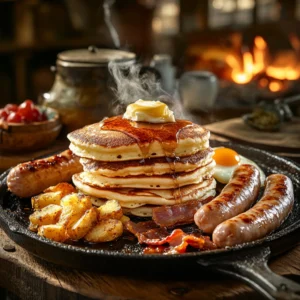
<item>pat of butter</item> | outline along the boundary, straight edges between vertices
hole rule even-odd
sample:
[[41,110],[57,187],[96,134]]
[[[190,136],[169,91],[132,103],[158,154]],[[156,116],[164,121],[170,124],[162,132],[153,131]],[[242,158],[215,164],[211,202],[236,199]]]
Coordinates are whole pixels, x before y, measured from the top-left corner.
[[166,104],[159,101],[145,101],[140,99],[134,103],[128,105],[126,111],[123,116],[123,118],[128,119],[134,121],[143,122],[156,123],[160,123],[175,122],[175,118],[173,113]]

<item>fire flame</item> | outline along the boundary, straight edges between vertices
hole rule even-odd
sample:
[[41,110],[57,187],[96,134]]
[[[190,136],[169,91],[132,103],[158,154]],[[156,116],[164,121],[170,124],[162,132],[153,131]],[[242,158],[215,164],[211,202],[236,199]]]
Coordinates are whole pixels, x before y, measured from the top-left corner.
[[[276,59],[279,61],[279,65],[274,63],[270,64],[269,63],[268,46],[265,40],[261,36],[257,36],[254,40],[253,52],[247,51],[242,54],[242,58],[235,54],[228,54],[225,60],[228,65],[232,68],[231,77],[234,82],[240,84],[245,84],[250,82],[257,75],[264,72],[267,76],[272,78],[270,82],[265,78],[264,82],[260,81],[261,86],[268,86],[269,90],[275,92],[279,91],[283,89],[284,85],[281,81],[288,80],[297,80],[300,76],[299,67],[298,69],[297,63],[292,65],[282,61],[282,59]],[[291,41],[292,45],[294,46],[294,41]]]

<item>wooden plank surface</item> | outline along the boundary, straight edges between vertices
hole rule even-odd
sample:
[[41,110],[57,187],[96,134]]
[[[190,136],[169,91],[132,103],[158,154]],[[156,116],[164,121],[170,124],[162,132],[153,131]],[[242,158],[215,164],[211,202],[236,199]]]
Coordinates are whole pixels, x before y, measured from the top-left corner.
[[204,125],[204,126],[214,134],[220,135],[225,137],[229,139],[233,139],[250,144],[254,144],[259,147],[269,147],[269,149],[277,152],[281,148],[282,148],[289,152],[293,152],[299,154],[300,144],[300,118],[296,118],[292,121],[284,124],[279,132],[272,132],[272,138],[270,138],[270,132],[266,132],[253,129],[245,124],[242,118],[234,118],[232,119],[228,119],[213,123]]
[[[222,277],[218,275],[210,276],[205,279],[197,279],[197,273],[194,279],[187,275],[190,279],[182,280],[169,279],[161,280],[137,278],[122,276],[105,275],[100,272],[88,272],[56,266],[31,255],[25,250],[9,239],[2,229],[0,229],[0,286],[8,289],[13,292],[22,299],[29,299],[33,300],[38,299],[54,300],[59,299],[85,299],[89,298],[96,299],[262,299],[259,295],[250,288],[238,281]],[[271,269],[275,272],[282,275],[292,275],[293,278],[300,281],[300,244],[298,246],[281,256],[273,260],[270,264]],[[16,248],[14,252],[5,251],[4,248],[9,248],[8,246]]]

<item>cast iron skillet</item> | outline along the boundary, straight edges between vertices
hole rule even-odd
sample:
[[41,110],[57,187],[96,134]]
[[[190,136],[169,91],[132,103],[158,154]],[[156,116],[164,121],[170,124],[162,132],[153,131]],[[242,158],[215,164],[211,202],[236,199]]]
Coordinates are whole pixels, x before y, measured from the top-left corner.
[[[232,248],[200,252],[194,252],[177,255],[143,255],[141,246],[129,236],[124,236],[120,241],[103,244],[99,246],[77,245],[70,245],[54,242],[41,237],[27,229],[27,224],[23,217],[24,206],[29,205],[28,200],[20,199],[11,194],[7,191],[6,180],[9,170],[2,174],[0,178],[0,224],[11,239],[34,255],[53,263],[69,267],[110,272],[117,274],[123,273],[146,276],[165,273],[170,275],[179,273],[190,274],[200,273],[209,270],[215,270],[240,279],[250,285],[269,299],[300,299],[300,285],[283,277],[277,275],[268,268],[267,263],[270,256],[275,256],[294,246],[300,239],[300,166],[290,161],[267,152],[253,148],[231,143],[222,143],[222,145],[235,149],[239,153],[253,160],[265,171],[266,175],[273,173],[284,173],[292,179],[295,193],[295,204],[291,214],[277,231],[262,239]],[[221,144],[213,141],[211,146],[218,146]]]

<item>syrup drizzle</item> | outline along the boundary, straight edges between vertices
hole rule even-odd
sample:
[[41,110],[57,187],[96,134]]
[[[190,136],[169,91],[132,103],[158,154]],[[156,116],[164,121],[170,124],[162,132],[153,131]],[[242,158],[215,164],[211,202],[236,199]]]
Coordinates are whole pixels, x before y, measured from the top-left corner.
[[174,199],[178,202],[182,202],[182,194],[178,183],[176,171],[176,163],[180,158],[175,156],[175,152],[180,136],[182,130],[187,127],[193,126],[192,122],[185,120],[178,120],[174,123],[165,123],[157,124],[131,121],[120,116],[117,116],[102,120],[101,130],[119,131],[134,139],[139,147],[142,155],[140,162],[145,164],[145,160],[151,158],[150,147],[152,142],[157,141],[159,142],[163,150],[167,162],[168,162],[174,183],[176,187],[173,193]]

